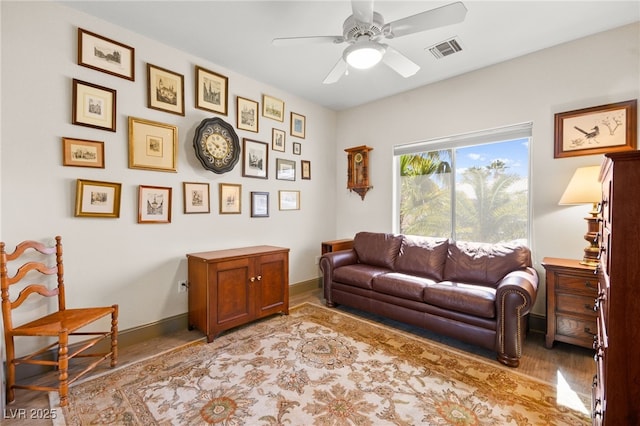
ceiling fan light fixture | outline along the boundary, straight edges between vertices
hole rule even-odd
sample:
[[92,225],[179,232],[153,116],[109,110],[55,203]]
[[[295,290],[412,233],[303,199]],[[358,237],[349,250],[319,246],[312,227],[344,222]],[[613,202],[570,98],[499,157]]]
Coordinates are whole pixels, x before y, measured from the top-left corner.
[[368,40],[358,41],[346,48],[343,54],[344,60],[351,66],[358,69],[367,69],[371,68],[381,61],[383,54],[384,56],[385,51],[384,47],[378,43]]

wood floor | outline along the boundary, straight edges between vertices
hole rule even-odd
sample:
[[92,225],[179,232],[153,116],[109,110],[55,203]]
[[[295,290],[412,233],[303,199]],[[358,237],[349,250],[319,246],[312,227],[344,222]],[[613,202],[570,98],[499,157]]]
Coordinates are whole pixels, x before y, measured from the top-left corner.
[[[589,395],[591,391],[591,384],[595,369],[593,358],[593,351],[567,344],[558,343],[550,350],[544,347],[544,334],[532,332],[527,335],[520,367],[513,371],[551,383],[558,384],[564,393],[568,393],[572,391]],[[17,389],[15,402],[7,406],[0,420],[1,425],[13,426],[52,425],[51,420],[32,418],[46,414],[49,404],[47,393]],[[119,355],[119,366],[126,365],[196,340],[203,339],[203,334],[196,330],[190,332],[186,329],[169,335],[120,348]],[[355,315],[381,322],[408,332],[435,340],[464,351],[481,356],[491,361],[495,361],[495,353],[450,339],[407,325],[341,306],[336,309]],[[317,289],[290,297],[290,307],[305,302],[323,304],[321,289]],[[95,369],[93,375],[109,371],[108,367]],[[36,380],[43,381],[51,379],[43,377]]]

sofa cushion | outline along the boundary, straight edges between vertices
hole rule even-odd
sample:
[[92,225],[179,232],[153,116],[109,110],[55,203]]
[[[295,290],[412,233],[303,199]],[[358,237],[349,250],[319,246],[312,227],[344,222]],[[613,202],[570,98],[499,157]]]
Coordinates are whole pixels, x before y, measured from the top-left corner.
[[335,269],[333,272],[333,281],[367,289],[372,289],[372,281],[375,276],[389,272],[389,269],[363,264],[354,264],[350,265],[344,266]]
[[531,266],[530,250],[523,245],[511,244],[497,244],[449,241],[448,248],[448,253],[445,265],[443,279],[449,281],[480,284],[488,286],[496,287],[502,278],[509,272]]
[[423,295],[423,299],[426,303],[446,309],[486,318],[495,318],[496,311],[495,306],[495,300],[496,290],[489,287],[446,281],[427,286],[424,290]]
[[406,299],[422,302],[424,290],[429,284],[434,284],[433,280],[416,276],[408,275],[400,273],[386,273],[375,277],[372,282],[372,287],[374,291],[395,296]]
[[385,233],[359,232],[354,236],[354,249],[356,252],[360,263],[391,269],[393,269],[395,261],[399,251],[403,236],[399,235]]
[[444,238],[439,238],[404,235],[395,266],[396,271],[433,279],[439,281],[443,279],[444,268],[447,255],[448,239]]

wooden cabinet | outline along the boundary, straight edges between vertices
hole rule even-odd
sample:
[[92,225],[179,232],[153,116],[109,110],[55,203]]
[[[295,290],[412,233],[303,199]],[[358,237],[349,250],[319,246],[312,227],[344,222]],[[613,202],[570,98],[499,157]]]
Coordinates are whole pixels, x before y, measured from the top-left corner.
[[598,277],[595,272],[595,268],[582,265],[579,260],[544,257],[542,264],[546,271],[546,292],[547,322],[546,347],[550,349],[556,340],[589,348],[593,348],[593,341],[597,331],[596,321],[597,317],[594,306],[597,293]]
[[290,249],[271,246],[256,246],[242,248],[187,254],[188,264],[188,285],[189,289],[188,300],[189,312],[188,316],[189,326],[197,328],[206,334],[208,343],[212,341],[220,332],[275,313],[288,314],[289,305],[288,254]]
[[592,394],[592,422],[597,425],[640,425],[640,269],[640,198],[637,190],[640,180],[640,151],[632,152],[606,154],[601,173],[602,196],[599,239],[601,248],[597,302],[597,317],[598,331],[595,343],[596,353],[596,363]]

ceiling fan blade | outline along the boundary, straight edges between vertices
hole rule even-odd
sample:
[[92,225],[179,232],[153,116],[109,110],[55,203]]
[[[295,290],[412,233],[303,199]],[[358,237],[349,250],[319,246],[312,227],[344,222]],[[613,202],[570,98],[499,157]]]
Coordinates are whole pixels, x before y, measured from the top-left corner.
[[345,41],[342,36],[307,36],[303,37],[294,37],[274,38],[271,43],[275,46],[294,46],[299,45],[320,44],[324,44],[328,43],[339,44]]
[[407,17],[388,23],[384,26],[382,31],[387,39],[404,36],[410,34],[462,22],[465,18],[467,10],[462,2],[456,2]]
[[322,84],[331,84],[337,82],[346,71],[347,69],[347,65],[343,58],[340,58],[339,60],[324,80]]
[[406,78],[411,76],[415,74],[420,68],[419,66],[402,54],[396,50],[389,46],[385,45],[386,51],[382,59],[382,63],[383,62],[392,69],[401,75]]
[[356,21],[368,24],[371,24],[373,21],[373,0],[362,1],[360,0],[352,0],[352,7],[353,15]]

